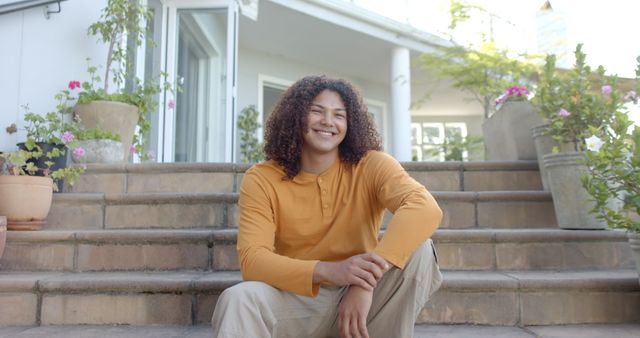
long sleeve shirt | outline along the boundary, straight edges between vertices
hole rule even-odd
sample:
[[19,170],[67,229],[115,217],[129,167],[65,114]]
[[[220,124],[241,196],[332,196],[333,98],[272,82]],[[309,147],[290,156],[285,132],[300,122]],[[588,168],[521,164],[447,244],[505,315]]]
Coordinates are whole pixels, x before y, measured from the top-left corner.
[[[422,185],[409,176],[399,163],[390,155],[377,151],[369,151],[356,166],[337,161],[328,169],[319,175],[301,172],[291,180],[282,179],[285,175],[283,168],[273,161],[258,164],[247,170],[241,186],[239,199],[240,217],[237,247],[243,279],[263,282],[280,289],[302,295],[316,297],[320,286],[313,283],[313,272],[318,261],[340,261],[355,255],[372,251],[402,269],[414,250],[434,233],[442,218],[442,213],[433,197]],[[394,214],[381,241],[378,237],[385,208]]]

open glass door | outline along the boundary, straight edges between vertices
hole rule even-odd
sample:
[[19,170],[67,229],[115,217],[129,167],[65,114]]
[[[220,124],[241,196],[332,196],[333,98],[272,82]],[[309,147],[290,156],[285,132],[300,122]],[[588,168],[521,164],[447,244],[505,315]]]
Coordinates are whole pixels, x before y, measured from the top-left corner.
[[[163,162],[232,162],[235,87],[236,39],[237,11],[235,2],[223,0],[174,0],[164,2],[166,17],[165,45],[163,58],[165,70],[173,81],[181,87],[181,91],[174,94],[166,93],[160,125],[163,135],[159,137]],[[175,106],[167,104],[171,99],[175,99]]]

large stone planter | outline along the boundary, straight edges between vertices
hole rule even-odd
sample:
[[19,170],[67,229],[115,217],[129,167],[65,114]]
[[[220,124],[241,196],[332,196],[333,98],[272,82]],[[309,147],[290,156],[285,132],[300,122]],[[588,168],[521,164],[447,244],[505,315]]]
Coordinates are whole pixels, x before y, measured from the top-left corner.
[[482,126],[487,159],[499,161],[528,160],[535,160],[537,157],[536,150],[531,133],[531,128],[542,123],[542,119],[531,104],[528,102],[525,101],[521,102],[505,102],[502,107],[491,116],[485,120]]
[[590,201],[590,196],[586,189],[582,186],[581,177],[587,170],[586,166],[577,162],[584,158],[584,153],[580,152],[562,152],[557,154],[548,154],[543,157],[549,185],[553,200],[558,226],[565,229],[602,229],[606,228],[606,222],[597,219],[595,215],[589,212],[595,206],[594,202]]
[[53,183],[51,178],[34,176],[0,176],[0,215],[7,216],[7,230],[40,230],[45,223],[51,206],[53,193],[52,187]]
[[79,147],[82,147],[85,151],[85,155],[82,157],[77,157],[72,154],[72,160],[76,163],[114,163],[123,162],[122,151],[123,146],[122,142],[106,139],[96,139],[92,140],[88,140],[78,141]]
[[80,119],[80,123],[87,129],[94,128],[100,128],[111,132],[120,135],[122,143],[122,161],[126,161],[129,156],[129,150],[132,143],[138,120],[138,108],[132,105],[120,102],[104,101],[94,101],[89,103],[76,105],[74,111]]

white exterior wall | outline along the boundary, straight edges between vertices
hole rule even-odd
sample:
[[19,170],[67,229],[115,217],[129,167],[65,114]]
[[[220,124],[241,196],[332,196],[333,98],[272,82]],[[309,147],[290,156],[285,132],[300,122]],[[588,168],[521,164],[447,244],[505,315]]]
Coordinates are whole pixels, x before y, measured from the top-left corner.
[[5,131],[6,126],[15,123],[22,129],[24,110],[19,107],[28,103],[32,111],[39,113],[54,111],[57,103],[53,96],[67,87],[69,81],[74,80],[84,81],[88,79],[86,58],[90,57],[94,65],[103,64],[106,56],[106,47],[87,35],[88,26],[99,19],[101,9],[106,4],[106,0],[66,1],[61,3],[62,13],[51,14],[50,19],[46,19],[42,7],[34,8],[18,12],[0,15],[0,44],[2,51],[0,58],[0,129],[0,151],[10,151],[15,149],[15,144],[23,140],[25,136],[23,129],[18,134],[8,135]]

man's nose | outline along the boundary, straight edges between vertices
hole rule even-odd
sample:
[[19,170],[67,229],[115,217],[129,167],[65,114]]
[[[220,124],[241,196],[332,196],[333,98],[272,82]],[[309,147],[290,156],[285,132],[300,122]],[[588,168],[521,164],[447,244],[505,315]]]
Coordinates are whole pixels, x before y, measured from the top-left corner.
[[322,118],[321,123],[325,124],[323,125],[328,125],[332,126],[333,124],[333,115],[330,111],[326,111],[322,114]]

